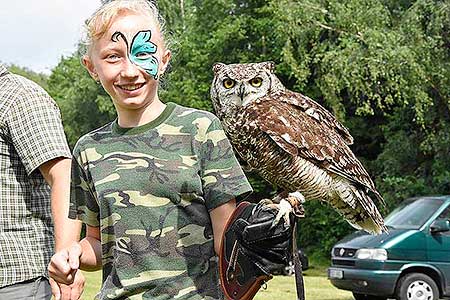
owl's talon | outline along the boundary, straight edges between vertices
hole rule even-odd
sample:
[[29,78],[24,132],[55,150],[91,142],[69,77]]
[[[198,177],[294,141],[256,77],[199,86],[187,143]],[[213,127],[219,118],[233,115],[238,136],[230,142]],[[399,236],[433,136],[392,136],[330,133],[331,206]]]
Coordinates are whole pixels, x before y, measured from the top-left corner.
[[295,201],[296,200],[302,204],[306,202],[305,198],[300,192],[296,191],[296,192],[289,193],[288,196],[288,201],[290,197],[295,199],[291,199]]
[[[275,227],[280,221],[282,217],[286,225],[289,226],[290,224],[290,213],[293,213],[296,217],[303,218],[305,215],[304,209],[302,204],[306,201],[304,197],[300,192],[295,192],[293,193],[289,193],[286,198],[281,199],[277,206],[278,212],[275,218],[272,223],[271,228]],[[273,204],[269,205],[273,207]]]
[[294,193],[289,193],[289,195],[286,200],[289,202],[293,209],[292,211],[295,216],[299,218],[304,218],[305,216],[305,212],[302,204],[305,203],[305,199],[303,195],[299,192],[292,192]]
[[276,228],[276,226],[278,223],[279,222],[274,219],[269,229],[269,231],[273,229],[275,226]]
[[281,218],[283,218],[285,222],[286,225],[289,226],[290,222],[289,214],[293,211],[293,208],[288,200],[284,199],[282,199],[279,204],[279,206],[278,204],[279,210],[275,218],[272,223],[272,227],[273,227],[280,222]]
[[259,204],[263,205],[270,206],[274,203],[273,202],[271,199],[265,198],[263,200],[262,198],[259,202]]

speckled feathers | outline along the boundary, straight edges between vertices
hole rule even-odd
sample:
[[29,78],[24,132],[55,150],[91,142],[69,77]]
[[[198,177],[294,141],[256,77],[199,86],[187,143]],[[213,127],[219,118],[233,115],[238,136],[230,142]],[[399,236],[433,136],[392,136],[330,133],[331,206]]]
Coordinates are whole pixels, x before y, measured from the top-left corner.
[[211,96],[216,113],[221,120],[228,137],[238,155],[265,179],[289,192],[299,191],[308,199],[317,199],[327,202],[346,218],[355,227],[364,229],[369,232],[378,233],[385,230],[383,220],[370,196],[375,196],[379,201],[383,200],[367,172],[348,146],[354,142],[348,130],[330,113],[315,101],[301,94],[287,90],[273,73],[274,66],[272,62],[250,64],[234,64],[230,65],[218,64],[214,66],[215,77],[211,89]]

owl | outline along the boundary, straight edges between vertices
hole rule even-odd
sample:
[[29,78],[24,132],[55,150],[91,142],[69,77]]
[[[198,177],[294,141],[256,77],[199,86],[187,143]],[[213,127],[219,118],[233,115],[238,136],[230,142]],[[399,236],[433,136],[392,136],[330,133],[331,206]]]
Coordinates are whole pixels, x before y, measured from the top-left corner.
[[378,234],[387,230],[382,217],[372,199],[384,203],[383,199],[361,162],[357,159],[349,147],[354,141],[348,130],[330,112],[313,100],[301,94],[286,89],[274,73],[275,64],[271,62],[226,65],[219,62],[213,66],[214,76],[211,88],[211,97],[214,108],[236,153],[243,160],[263,178],[282,189],[284,193],[300,193],[307,201],[315,199],[329,204],[354,227],[371,233]]

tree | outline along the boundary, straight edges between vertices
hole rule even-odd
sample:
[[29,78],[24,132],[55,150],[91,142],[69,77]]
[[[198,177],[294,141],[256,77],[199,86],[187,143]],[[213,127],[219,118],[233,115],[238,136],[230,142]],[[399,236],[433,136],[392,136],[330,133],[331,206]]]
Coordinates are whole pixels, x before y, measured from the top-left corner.
[[94,81],[82,65],[80,61],[80,54],[76,53],[72,57],[64,58],[59,63],[53,70],[48,82],[48,87],[49,93],[59,105],[61,112],[65,131],[70,145],[74,146],[76,141],[84,134],[107,123],[115,118],[115,111],[110,98],[99,84]]
[[24,77],[33,81],[38,84],[43,88],[46,90],[48,90],[47,82],[48,78],[48,76],[44,74],[35,72],[25,67],[21,67],[17,65],[12,64],[6,66],[8,70],[12,73],[23,76]]

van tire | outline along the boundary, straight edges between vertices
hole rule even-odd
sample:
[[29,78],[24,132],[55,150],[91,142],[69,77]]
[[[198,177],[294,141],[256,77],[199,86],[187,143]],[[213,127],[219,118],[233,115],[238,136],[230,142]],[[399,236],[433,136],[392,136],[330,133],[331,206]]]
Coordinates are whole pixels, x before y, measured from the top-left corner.
[[355,300],[385,300],[388,298],[384,297],[381,297],[370,295],[363,294],[352,292],[354,293],[352,293]]
[[410,273],[401,277],[397,285],[396,292],[398,300],[408,300],[417,299],[414,297],[414,293],[421,293],[422,296],[424,292],[428,297],[423,299],[430,300],[439,300],[439,292],[438,288],[436,284],[432,278],[422,273]]

